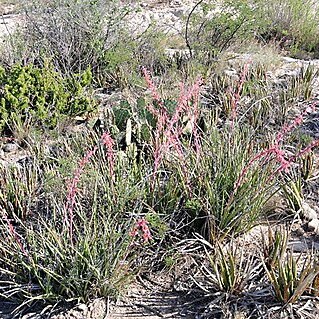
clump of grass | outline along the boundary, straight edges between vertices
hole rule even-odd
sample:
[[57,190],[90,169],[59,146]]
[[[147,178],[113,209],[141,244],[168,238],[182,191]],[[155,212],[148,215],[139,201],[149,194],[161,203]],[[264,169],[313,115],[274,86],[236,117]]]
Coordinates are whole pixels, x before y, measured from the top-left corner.
[[[185,103],[186,107],[183,107],[184,99],[189,102],[189,97],[195,99],[197,95],[191,92],[197,92],[198,84],[195,85],[188,95],[182,92],[173,116],[169,117],[168,112],[147,72],[145,73],[146,79],[154,99],[158,104],[158,110],[152,107],[151,111],[157,121],[154,143],[154,157],[155,161],[154,174],[161,165],[166,170],[175,169],[179,174],[179,184],[183,185],[183,192],[181,196],[187,204],[184,209],[189,212],[194,211],[194,217],[200,217],[205,221],[203,227],[206,227],[206,236],[212,239],[220,236],[237,235],[250,229],[258,219],[265,203],[277,190],[277,179],[284,173],[289,172],[293,163],[301,156],[310,152],[312,148],[317,146],[318,141],[313,142],[294,155],[286,156],[284,140],[289,133],[303,122],[306,115],[315,109],[315,105],[305,109],[288,124],[284,125],[277,135],[274,142],[263,149],[250,138],[251,128],[247,125],[240,127],[241,122],[237,118],[237,112],[238,104],[245,86],[245,81],[248,71],[244,69],[243,75],[240,80],[231,102],[229,115],[231,119],[231,124],[223,129],[216,128],[212,122],[202,139],[198,138],[201,133],[199,126],[200,116],[197,104]],[[181,118],[185,115],[192,120],[189,135],[182,135],[186,131],[179,127],[182,123]],[[174,154],[167,163],[163,161],[163,154]],[[189,207],[189,203],[196,204]]]
[[307,259],[302,262],[301,270],[298,270],[299,264],[299,259],[301,258],[301,254],[296,260],[292,251],[289,251],[286,255],[277,265],[277,267],[265,270],[273,288],[275,296],[277,300],[284,304],[296,302],[300,297],[303,293],[310,289],[312,285],[314,280],[319,273],[319,267],[315,265],[312,260]]
[[[140,216],[142,212],[143,186],[136,171],[127,166],[125,162],[117,161],[113,151],[114,144],[111,137],[106,132],[102,137],[99,144],[86,153],[78,165],[68,189],[66,205],[61,204],[62,196],[52,198],[50,193],[42,193],[46,200],[47,208],[32,212],[27,220],[23,220],[13,213],[9,216],[4,210],[0,230],[0,248],[1,252],[0,263],[2,289],[1,296],[8,299],[22,300],[24,304],[32,305],[36,301],[44,300],[54,302],[62,300],[77,301],[86,301],[92,298],[103,296],[115,297],[120,294],[137,271],[136,265],[137,251],[141,254],[139,246],[133,245],[133,241],[139,240],[137,236],[132,237],[130,231],[136,228],[136,216]],[[150,241],[150,231],[143,217],[138,224],[143,233],[141,244],[146,244],[146,237]],[[52,169],[49,165],[43,167],[42,178]],[[76,155],[71,152],[69,160]]]
[[319,268],[316,262],[316,257],[310,250],[308,257],[301,254],[296,258],[290,249],[287,253],[288,235],[287,229],[279,228],[274,232],[269,228],[268,235],[268,239],[263,235],[262,239],[263,247],[263,253],[262,260],[268,279],[269,279],[276,299],[283,304],[294,303],[306,292],[310,291],[315,279],[319,273]]
[[215,253],[210,254],[206,251],[207,256],[210,263],[210,268],[203,267],[203,270],[209,286],[217,291],[221,291],[233,295],[238,295],[242,294],[248,282],[251,278],[253,268],[255,264],[255,260],[254,255],[246,256],[243,249],[239,248],[238,244],[230,243],[227,249],[219,244],[215,248]]
[[1,207],[5,210],[10,218],[14,216],[23,219],[27,219],[32,212],[32,208],[36,205],[37,190],[39,186],[39,170],[34,167],[24,166],[20,168],[15,167],[9,168],[5,168],[1,167],[0,170],[2,178],[0,184],[0,203]]

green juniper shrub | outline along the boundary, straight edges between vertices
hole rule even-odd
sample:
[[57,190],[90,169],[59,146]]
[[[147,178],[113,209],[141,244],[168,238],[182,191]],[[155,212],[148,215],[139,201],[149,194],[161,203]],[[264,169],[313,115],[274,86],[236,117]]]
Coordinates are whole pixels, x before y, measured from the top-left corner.
[[46,128],[54,128],[58,123],[62,119],[66,116],[72,116],[79,115],[92,110],[94,105],[93,101],[89,96],[88,89],[92,79],[91,73],[89,69],[80,74],[75,74],[71,77],[64,77],[54,69],[48,62],[44,68],[38,67],[33,64],[23,66],[18,64],[7,69],[0,67],[0,131],[7,131],[11,132],[16,122],[22,123],[22,125],[34,125]]

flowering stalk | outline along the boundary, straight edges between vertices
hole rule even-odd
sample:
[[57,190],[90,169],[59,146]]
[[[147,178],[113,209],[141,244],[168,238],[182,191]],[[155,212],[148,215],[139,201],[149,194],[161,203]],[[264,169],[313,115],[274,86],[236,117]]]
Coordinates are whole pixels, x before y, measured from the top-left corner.
[[288,133],[290,133],[293,129],[301,124],[304,120],[305,116],[312,112],[314,112],[317,105],[318,104],[314,103],[309,107],[308,107],[299,115],[288,125],[283,126],[282,130],[277,134],[275,142],[278,145]]
[[29,256],[27,252],[24,248],[19,237],[19,236],[14,228],[14,227],[11,222],[8,218],[8,217],[4,209],[2,210],[3,218],[7,224],[9,229],[9,231],[11,235],[14,239],[18,245],[20,249],[20,250],[26,257],[30,257]]
[[288,125],[283,127],[283,129],[277,134],[276,139],[273,145],[266,149],[260,152],[251,159],[241,172],[235,184],[233,193],[230,197],[230,203],[234,195],[242,184],[243,180],[249,169],[254,163],[262,158],[268,162],[272,154],[279,164],[279,168],[275,170],[269,179],[272,179],[274,175],[281,171],[288,172],[292,163],[298,158],[303,155],[311,151],[315,147],[319,145],[319,140],[314,141],[305,148],[293,156],[292,156],[287,159],[285,157],[284,151],[280,147],[284,137],[290,132],[297,126],[301,124],[304,120],[305,115],[311,111],[315,111],[316,104],[313,104],[311,107],[306,109],[298,116]]
[[144,218],[140,218],[136,223],[133,229],[130,233],[130,236],[133,238],[137,237],[139,234],[143,239],[144,243],[146,243],[150,240],[152,239],[152,238],[148,224],[147,220]]
[[[67,198],[65,209],[66,214],[65,217],[65,224],[69,226],[69,230],[70,240],[73,244],[73,212],[76,201],[75,199],[78,192],[78,184],[80,180],[81,175],[86,165],[90,160],[96,153],[98,149],[97,144],[93,149],[88,151],[80,162],[69,185],[68,189]],[[114,142],[109,133],[108,132],[104,132],[100,140],[102,145],[105,145],[107,148],[107,156],[109,164],[110,175],[113,180],[114,178],[114,157],[113,150]]]
[[172,117],[171,118],[150,76],[149,71],[144,68],[142,70],[149,89],[150,89],[153,98],[159,106],[159,109],[155,109],[153,105],[148,105],[148,109],[157,118],[157,125],[155,133],[154,150],[154,177],[165,155],[173,148],[181,161],[184,159],[184,154],[182,148],[182,143],[181,138],[183,131],[181,120],[184,113],[186,115],[191,123],[191,134],[194,136],[196,153],[199,154],[200,150],[200,143],[196,124],[199,116],[198,105],[198,99],[200,88],[202,82],[199,78],[192,87],[187,91],[182,83],[177,106]]

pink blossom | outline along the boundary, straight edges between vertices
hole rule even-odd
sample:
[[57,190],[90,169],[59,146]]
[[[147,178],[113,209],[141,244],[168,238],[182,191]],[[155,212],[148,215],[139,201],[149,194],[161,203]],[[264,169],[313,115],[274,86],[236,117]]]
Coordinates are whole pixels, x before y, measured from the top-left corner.
[[149,111],[157,118],[157,125],[155,133],[154,150],[154,181],[155,179],[155,175],[165,155],[171,151],[172,149],[175,150],[179,160],[183,161],[184,157],[183,148],[183,144],[181,140],[181,136],[183,133],[183,127],[180,119],[185,115],[193,123],[191,132],[194,137],[196,151],[199,155],[200,145],[196,123],[197,122],[199,113],[198,108],[198,97],[202,80],[198,79],[192,87],[188,91],[182,83],[180,86],[180,94],[177,106],[173,115],[170,116],[150,76],[150,74],[144,67],[142,70],[148,86],[152,94],[153,99],[158,103],[160,109],[155,109],[153,105],[148,106]]
[[290,167],[295,160],[301,156],[309,152],[310,150],[319,145],[319,140],[314,141],[305,148],[295,155],[290,157],[287,160],[285,157],[285,153],[280,147],[284,137],[296,127],[302,123],[306,114],[310,112],[315,110],[316,104],[314,103],[310,107],[306,108],[303,112],[294,119],[289,125],[285,125],[282,129],[277,135],[274,144],[265,150],[262,151],[253,157],[243,169],[238,178],[235,184],[233,194],[229,197],[232,199],[234,194],[235,194],[240,186],[243,182],[244,177],[247,173],[249,169],[254,163],[263,158],[268,161],[273,154],[279,165],[279,168],[271,175],[270,180],[277,173],[283,171],[287,173],[289,172]]
[[299,115],[288,125],[285,125],[277,135],[275,143],[279,144],[287,134],[291,132],[295,127],[299,126],[303,122],[306,115],[314,111],[317,105],[318,104],[314,103],[309,107],[308,107]]
[[140,218],[136,223],[136,224],[130,234],[131,237],[136,237],[139,235],[141,235],[143,239],[144,243],[146,243],[150,240],[152,239],[152,238],[148,224],[147,220],[144,218]]
[[159,94],[158,93],[156,88],[151,78],[150,73],[145,67],[142,67],[142,70],[144,77],[151,92],[154,100],[158,102],[162,107],[163,105],[163,103]]

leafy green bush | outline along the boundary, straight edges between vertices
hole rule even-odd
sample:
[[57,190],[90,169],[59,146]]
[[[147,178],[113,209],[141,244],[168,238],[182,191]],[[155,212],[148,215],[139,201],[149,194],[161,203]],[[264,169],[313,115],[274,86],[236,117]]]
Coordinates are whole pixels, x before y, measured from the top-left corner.
[[214,57],[224,50],[229,48],[235,43],[240,41],[246,43],[251,38],[256,37],[264,42],[276,41],[283,48],[289,50],[292,55],[297,55],[304,51],[313,53],[315,55],[319,48],[318,39],[319,29],[317,24],[318,6],[315,0],[284,0],[279,3],[275,0],[266,1],[262,0],[254,1],[240,0],[232,1],[226,0],[221,3],[202,1],[198,1],[189,14],[186,25],[186,42],[191,53],[211,52],[210,55]]
[[33,124],[40,126],[52,128],[56,126],[59,120],[64,116],[72,116],[82,114],[93,109],[93,102],[86,93],[88,87],[91,82],[91,73],[89,69],[80,74],[75,74],[71,77],[63,77],[60,73],[55,71],[52,66],[48,64],[43,68],[37,67],[33,63],[25,66],[15,65],[8,69],[0,68],[0,131],[7,129],[11,130],[14,125],[18,124],[22,125]]

